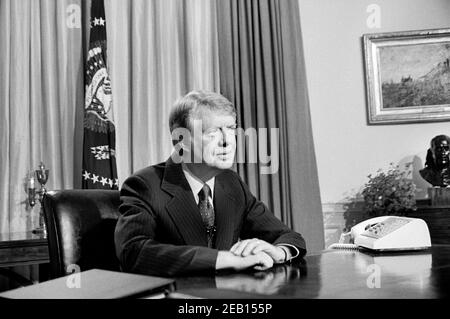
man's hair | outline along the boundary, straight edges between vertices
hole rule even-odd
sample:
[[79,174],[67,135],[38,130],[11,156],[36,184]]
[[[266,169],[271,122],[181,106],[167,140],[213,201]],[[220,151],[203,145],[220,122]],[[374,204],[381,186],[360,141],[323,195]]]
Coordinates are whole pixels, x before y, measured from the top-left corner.
[[231,115],[236,118],[236,111],[232,103],[226,98],[220,94],[215,92],[196,91],[192,91],[187,94],[176,101],[171,111],[169,118],[169,125],[171,134],[176,128],[182,127],[191,130],[191,120],[193,117],[197,117],[202,110],[209,110],[215,112],[223,113]]

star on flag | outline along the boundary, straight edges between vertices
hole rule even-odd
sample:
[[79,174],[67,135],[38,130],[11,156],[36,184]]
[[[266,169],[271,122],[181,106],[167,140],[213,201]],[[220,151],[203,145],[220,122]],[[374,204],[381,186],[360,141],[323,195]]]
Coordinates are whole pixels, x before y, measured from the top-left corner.
[[93,20],[93,25],[96,26],[105,26],[105,24],[106,20],[102,18],[103,17],[97,18],[95,17]]
[[85,170],[83,174],[83,178],[86,180],[89,180],[90,178],[90,173]]
[[[84,180],[92,180],[92,182],[93,184],[98,183],[97,182],[102,184],[102,186],[108,185],[112,188],[114,186],[119,186],[118,179],[113,179],[100,176],[93,173],[89,173],[88,171],[84,170],[84,172],[82,175]],[[92,178],[91,176],[92,174]]]
[[108,183],[107,178],[103,177],[102,177],[100,182],[103,186]]
[[99,176],[95,174],[93,174],[92,181],[95,185],[96,182],[99,182]]

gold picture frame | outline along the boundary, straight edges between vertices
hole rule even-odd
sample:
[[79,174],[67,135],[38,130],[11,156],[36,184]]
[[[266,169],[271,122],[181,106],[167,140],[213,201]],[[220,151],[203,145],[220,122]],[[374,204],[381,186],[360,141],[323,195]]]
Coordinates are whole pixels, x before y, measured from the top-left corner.
[[429,30],[370,34],[363,35],[367,98],[368,124],[376,124],[409,123],[443,121],[450,121],[450,29],[435,29]]

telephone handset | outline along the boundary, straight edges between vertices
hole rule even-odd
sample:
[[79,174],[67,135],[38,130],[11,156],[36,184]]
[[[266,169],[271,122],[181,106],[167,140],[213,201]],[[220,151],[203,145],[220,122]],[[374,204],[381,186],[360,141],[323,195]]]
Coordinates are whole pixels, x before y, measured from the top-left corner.
[[[333,249],[340,248],[348,248],[352,249],[361,247],[377,251],[417,250],[425,249],[431,247],[431,240],[427,224],[422,219],[393,216],[380,216],[362,222],[352,227],[350,232],[342,235],[340,243],[334,244],[329,247]],[[344,244],[345,237],[350,235],[352,244]]]

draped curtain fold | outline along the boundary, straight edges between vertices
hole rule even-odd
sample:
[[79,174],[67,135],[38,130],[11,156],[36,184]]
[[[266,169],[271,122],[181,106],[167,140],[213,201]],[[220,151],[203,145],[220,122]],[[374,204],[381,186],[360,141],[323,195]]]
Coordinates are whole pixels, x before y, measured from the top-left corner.
[[39,203],[32,209],[27,203],[27,176],[31,169],[36,170],[41,160],[50,170],[47,188],[56,189],[73,187],[74,170],[76,158],[73,147],[75,143],[75,119],[78,106],[83,103],[82,39],[81,28],[70,28],[67,24],[67,8],[69,4],[77,4],[81,7],[80,1],[68,0],[57,1],[47,0],[1,0],[0,5],[0,141],[1,148],[0,167],[0,232],[31,230],[38,225]]
[[[31,169],[36,169],[41,159],[50,170],[50,176],[47,185],[47,189],[79,188],[81,184],[82,126],[84,100],[84,59],[89,33],[89,10],[91,1],[73,0],[0,0],[0,11],[0,140],[1,144],[0,175],[0,232],[29,231],[38,226],[39,204],[32,208],[27,205],[26,183],[27,175]],[[172,148],[168,125],[169,110],[176,99],[192,89],[201,89],[215,91],[219,90],[218,65],[218,52],[215,2],[207,0],[137,0],[133,1],[105,0],[108,60],[113,96],[113,109],[116,126],[116,149],[119,183],[137,169],[165,160],[170,154]],[[72,18],[80,22],[69,27]]]
[[134,1],[110,0],[105,3],[106,14],[110,21],[107,27],[109,56],[116,127],[117,158],[119,181],[123,182],[125,178],[138,169],[166,160],[172,151],[171,139],[168,124],[169,111],[176,99],[191,90],[196,89],[215,91],[219,90],[217,29],[215,15],[216,10],[214,2],[209,0],[189,0],[185,1],[173,0],[140,0]]
[[[246,163],[238,163],[237,168],[240,175],[249,185],[251,190],[263,201],[289,226],[303,234],[310,252],[321,250],[324,244],[323,221],[311,124],[308,95],[297,0],[217,0],[217,11],[219,38],[219,67],[221,92],[237,106],[239,126],[245,129],[258,128],[258,141],[265,138],[259,129],[266,128],[270,133],[272,128],[278,128],[278,143],[270,143],[269,153],[261,149],[265,144],[254,143],[246,147]],[[273,174],[262,174],[265,164],[259,155],[259,163],[249,164],[251,151],[269,155],[273,157],[270,163]],[[267,137],[267,142],[271,142],[271,137]]]

